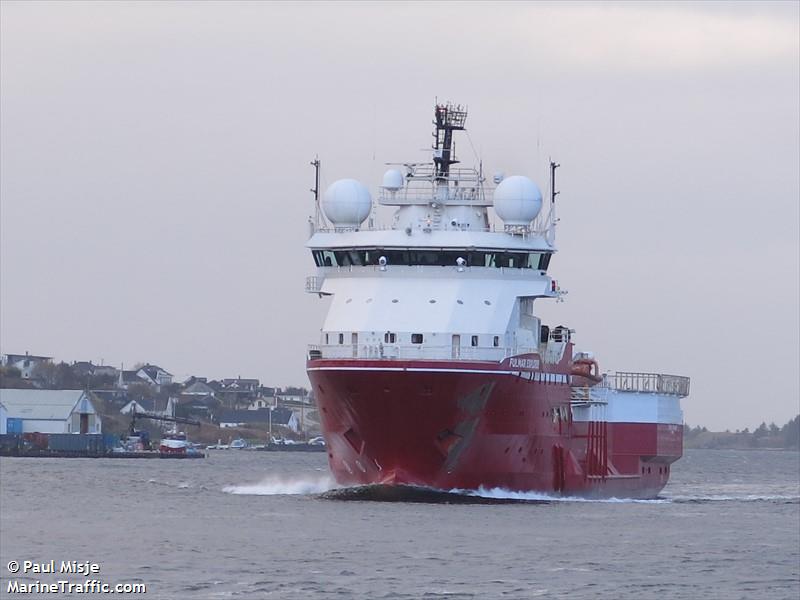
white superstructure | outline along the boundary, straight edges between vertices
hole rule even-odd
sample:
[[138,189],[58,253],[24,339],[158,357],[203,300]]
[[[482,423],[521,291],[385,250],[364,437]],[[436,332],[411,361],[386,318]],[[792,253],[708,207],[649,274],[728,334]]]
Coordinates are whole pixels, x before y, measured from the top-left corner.
[[[562,327],[553,336],[534,314],[535,299],[558,297],[562,292],[546,272],[555,247],[555,192],[546,211],[542,211],[542,196],[537,185],[525,176],[495,176],[495,188],[487,186],[481,170],[450,167],[457,162],[452,154],[452,131],[463,129],[467,111],[450,104],[436,106],[433,163],[396,165],[386,172],[376,198],[381,206],[396,207],[390,226],[384,229],[375,223],[373,202],[366,187],[353,179],[337,180],[326,190],[308,245],[318,266],[316,275],[307,278],[306,291],[333,297],[321,334],[320,343],[311,348],[312,356],[331,358],[404,358],[493,360],[538,351],[547,362],[559,360],[570,332]],[[504,224],[501,230],[492,229],[487,208],[491,205]],[[551,189],[554,185],[555,164],[551,164]]]

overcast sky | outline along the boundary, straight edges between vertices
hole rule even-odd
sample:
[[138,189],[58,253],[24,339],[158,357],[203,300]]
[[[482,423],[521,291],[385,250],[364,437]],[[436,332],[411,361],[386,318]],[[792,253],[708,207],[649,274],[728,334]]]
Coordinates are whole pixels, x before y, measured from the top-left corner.
[[48,354],[60,359],[159,364],[178,376],[257,377],[272,385],[305,385],[305,345],[316,342],[327,304],[302,290],[314,264],[304,248],[314,175],[308,161],[320,154],[325,184],[342,177],[360,178],[375,192],[387,161],[423,160],[429,144],[434,97],[469,104],[469,139],[457,140],[457,151],[468,165],[478,152],[487,170],[532,176],[545,188],[548,155],[561,162],[558,252],[549,270],[569,294],[565,303],[539,302],[544,320],[576,328],[578,346],[595,352],[604,370],[658,371],[692,376],[692,396],[683,402],[688,423],[723,429],[786,421],[800,411],[798,363],[800,99],[800,38],[798,2],[634,4],[527,3],[292,3],[2,2],[0,41],[0,352]]

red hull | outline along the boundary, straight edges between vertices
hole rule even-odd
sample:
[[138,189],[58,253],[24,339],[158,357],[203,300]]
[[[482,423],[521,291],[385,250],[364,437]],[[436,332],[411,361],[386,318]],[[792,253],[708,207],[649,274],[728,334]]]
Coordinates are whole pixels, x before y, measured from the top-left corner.
[[[571,421],[570,387],[566,384],[530,380],[496,363],[432,361],[335,360],[319,359],[308,361],[309,376],[313,386],[328,447],[330,467],[339,484],[350,485],[375,483],[421,485],[445,490],[491,488],[560,494],[568,496],[653,498],[668,483],[669,465],[682,455],[682,426],[656,423],[592,423]],[[551,373],[569,374],[567,361]]]

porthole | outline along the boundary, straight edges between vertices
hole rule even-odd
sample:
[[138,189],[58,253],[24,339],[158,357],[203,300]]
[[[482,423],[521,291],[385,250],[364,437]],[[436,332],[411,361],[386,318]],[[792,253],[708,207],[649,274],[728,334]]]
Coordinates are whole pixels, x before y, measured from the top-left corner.
[[434,304],[437,302],[435,299],[431,299],[430,298],[429,303]]
[[397,299],[392,299],[392,303],[397,303],[400,301]]
[[462,305],[464,304],[462,300],[458,299],[457,298],[457,303]]
[[366,303],[368,304],[372,302],[373,300],[372,298],[368,298],[367,300],[366,298]]
[[491,302],[488,300],[484,300],[484,304],[488,306],[489,305],[491,305]]
[[352,302],[352,298],[348,298],[345,302],[347,304],[351,303]]

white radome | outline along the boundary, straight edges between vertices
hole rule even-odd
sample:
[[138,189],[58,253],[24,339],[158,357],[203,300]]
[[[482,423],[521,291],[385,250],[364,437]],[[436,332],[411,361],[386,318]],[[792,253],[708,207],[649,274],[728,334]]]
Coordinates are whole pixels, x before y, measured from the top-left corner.
[[529,178],[522,176],[511,176],[502,180],[495,190],[493,202],[495,211],[507,226],[528,226],[540,212],[542,205],[542,195],[537,185]]
[[383,182],[382,187],[390,191],[398,191],[404,187],[404,177],[402,172],[396,169],[391,169],[386,171],[383,177]]
[[365,185],[354,179],[342,179],[336,181],[326,189],[322,202],[322,207],[326,217],[335,227],[358,227],[369,215],[372,205],[371,195]]

